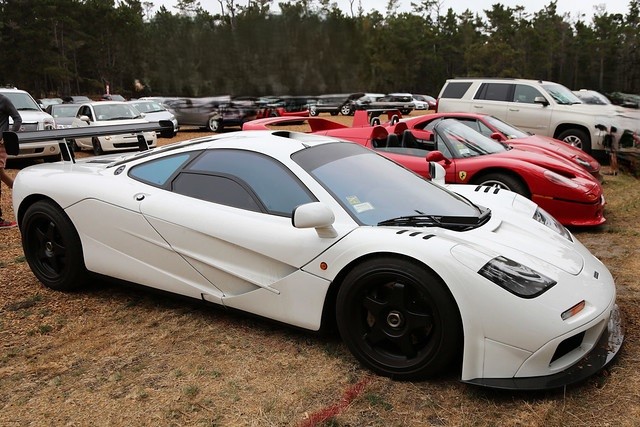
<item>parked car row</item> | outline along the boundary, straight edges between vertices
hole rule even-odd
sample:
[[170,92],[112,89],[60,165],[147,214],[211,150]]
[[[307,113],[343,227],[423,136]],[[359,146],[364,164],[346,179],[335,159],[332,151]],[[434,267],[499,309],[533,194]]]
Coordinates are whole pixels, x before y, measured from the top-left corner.
[[388,93],[390,94],[360,92],[356,93],[330,94],[317,96],[309,106],[309,115],[314,116],[324,112],[333,115],[341,114],[344,115],[352,115],[359,110],[367,110],[396,109],[403,114],[409,114],[414,110],[426,110],[435,109],[436,102],[435,98],[425,95],[416,95],[409,93]]

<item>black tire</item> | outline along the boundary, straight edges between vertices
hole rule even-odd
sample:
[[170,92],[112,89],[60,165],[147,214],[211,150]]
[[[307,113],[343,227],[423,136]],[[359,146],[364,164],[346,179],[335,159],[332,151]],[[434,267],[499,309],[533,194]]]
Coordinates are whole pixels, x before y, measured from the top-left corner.
[[208,119],[207,126],[207,130],[213,132],[217,132],[221,130],[222,130],[222,123],[219,117],[211,117]]
[[504,189],[517,193],[528,198],[530,197],[528,190],[525,184],[517,178],[507,174],[501,173],[488,173],[490,174],[483,175],[474,180],[474,184],[482,185]]
[[97,156],[104,154],[104,151],[98,138],[97,137],[93,137],[92,140],[93,154]]
[[338,292],[336,304],[336,322],[342,338],[356,358],[366,366],[379,374],[398,379],[418,379],[442,373],[461,353],[462,331],[460,316],[456,303],[443,282],[435,273],[415,263],[400,258],[380,257],[363,262],[348,273]]
[[339,114],[338,111],[331,111],[330,114],[332,116],[337,116]]
[[592,149],[591,144],[590,137],[585,131],[578,129],[569,129],[564,131],[558,135],[558,139],[566,143],[582,150],[590,154]]
[[351,106],[349,105],[343,105],[340,109],[340,113],[345,116],[348,116],[353,115],[354,112]]
[[20,223],[23,250],[27,261],[36,278],[46,286],[52,289],[60,291],[68,291],[76,289],[84,285],[88,277],[88,273],[84,264],[81,242],[77,232],[71,221],[61,208],[49,201],[40,200],[29,207]]
[[75,140],[71,140],[71,147],[74,152],[79,152],[81,151],[81,147],[77,144]]
[[312,107],[310,108],[309,109],[309,115],[313,117],[318,116],[318,112],[316,108]]

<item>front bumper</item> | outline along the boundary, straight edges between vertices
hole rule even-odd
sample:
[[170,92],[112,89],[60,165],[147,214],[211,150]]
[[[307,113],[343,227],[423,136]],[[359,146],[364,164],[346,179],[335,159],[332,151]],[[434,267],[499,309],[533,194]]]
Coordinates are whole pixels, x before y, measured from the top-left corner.
[[618,306],[614,305],[607,325],[592,351],[575,364],[565,370],[548,376],[513,378],[478,378],[462,382],[485,387],[513,390],[544,390],[558,388],[577,383],[593,375],[611,363],[617,355],[622,347],[624,339],[624,325]]

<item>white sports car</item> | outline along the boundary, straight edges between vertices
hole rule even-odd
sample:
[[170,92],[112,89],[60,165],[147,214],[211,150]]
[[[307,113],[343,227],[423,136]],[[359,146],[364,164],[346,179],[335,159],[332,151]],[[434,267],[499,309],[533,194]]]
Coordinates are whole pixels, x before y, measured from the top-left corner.
[[335,325],[354,356],[375,372],[398,379],[426,378],[442,372],[452,361],[461,361],[461,381],[496,388],[541,389],[558,387],[584,379],[608,364],[623,345],[623,333],[612,275],[573,235],[534,203],[511,192],[488,187],[454,186],[447,188],[427,180],[360,145],[321,136],[282,131],[244,131],[200,138],[135,154],[107,156],[28,167],[18,173],[13,190],[13,202],[28,263],[41,283],[56,290],[71,290],[85,285],[91,272],[245,311],[309,330]]

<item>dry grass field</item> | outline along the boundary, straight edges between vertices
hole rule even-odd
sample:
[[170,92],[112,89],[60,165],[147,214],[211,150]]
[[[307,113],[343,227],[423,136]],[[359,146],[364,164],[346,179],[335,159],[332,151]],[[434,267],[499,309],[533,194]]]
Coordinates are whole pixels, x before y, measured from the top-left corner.
[[[360,367],[337,336],[318,336],[210,306],[141,289],[97,281],[81,292],[63,293],[48,290],[35,279],[24,259],[18,228],[0,231],[0,426],[418,426],[640,426],[640,345],[637,338],[640,319],[640,226],[640,181],[627,174],[607,178],[604,184],[608,223],[595,229],[573,230],[575,235],[609,267],[617,281],[618,300],[627,324],[627,339],[621,355],[611,368],[574,387],[547,392],[519,393],[481,389],[457,382],[456,372],[444,373],[441,378],[420,382],[398,382],[377,376]],[[1,204],[11,218],[10,191],[3,187]],[[204,134],[183,132],[178,138]]]

